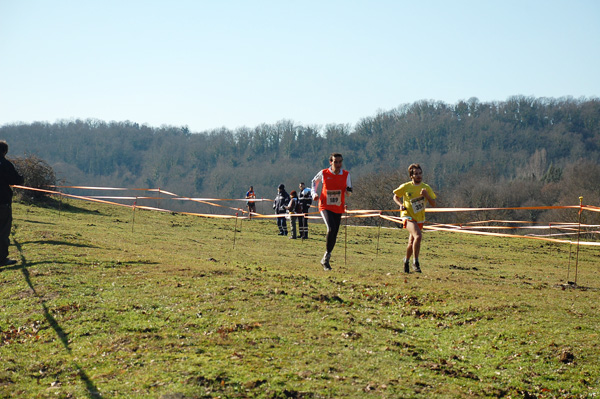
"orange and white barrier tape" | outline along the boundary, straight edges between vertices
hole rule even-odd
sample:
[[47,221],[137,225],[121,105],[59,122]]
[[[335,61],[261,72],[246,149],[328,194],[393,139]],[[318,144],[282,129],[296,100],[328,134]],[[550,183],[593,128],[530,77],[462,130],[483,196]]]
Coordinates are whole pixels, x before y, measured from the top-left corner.
[[[558,243],[575,244],[575,243],[569,240],[564,240],[524,235],[514,235],[498,233],[486,232],[470,230],[456,229],[441,227],[435,225],[433,226],[425,226],[426,229],[437,231],[458,232],[469,234],[491,236],[499,237],[516,238],[525,238]],[[600,246],[600,242],[585,242],[580,241],[576,244],[582,245],[593,246]]]
[[[152,189],[85,186],[51,186],[55,188],[64,188],[88,190],[121,191],[144,191],[168,195],[174,198],[168,198],[144,196],[86,196],[63,193],[58,191],[48,190],[17,185],[13,187],[27,190],[31,190],[83,200],[131,208],[165,212],[174,212],[168,209],[146,206],[137,204],[137,200],[171,200],[190,201],[227,209],[237,213],[233,215],[221,215],[187,212],[177,212],[183,214],[192,215],[210,218],[250,218],[247,210],[214,203],[218,201],[248,201],[248,198],[239,199],[199,198],[181,197],[174,193],[158,188]],[[551,229],[577,231],[581,228],[596,228],[600,225],[593,225],[558,222],[544,225],[529,221],[490,220],[486,221],[475,221],[459,224],[436,224],[423,226],[425,229],[437,231],[459,232],[471,234],[505,237],[516,237],[538,239],[554,242],[565,243],[571,243],[571,241],[546,238],[551,236],[575,234],[564,232],[560,234],[540,235],[515,235],[481,231],[482,230]],[[490,208],[429,208],[425,210],[430,213],[517,210],[577,209],[581,211],[586,210],[594,212],[600,212],[600,207],[585,205],[573,205],[569,206],[502,207]],[[403,223],[404,218],[391,215],[384,215],[383,212],[399,212],[398,208],[391,210],[347,210],[342,218],[361,218],[376,217],[396,223]],[[256,218],[274,219],[284,217],[303,217],[309,219],[322,219],[318,212],[311,212],[303,214],[288,214],[266,215],[252,212],[251,217]],[[485,226],[486,223],[524,224],[524,226]],[[107,200],[119,200],[136,201],[133,205],[124,204]],[[260,202],[272,201],[271,199],[258,198],[251,201]],[[590,242],[580,242],[581,245],[600,245],[600,243]]]

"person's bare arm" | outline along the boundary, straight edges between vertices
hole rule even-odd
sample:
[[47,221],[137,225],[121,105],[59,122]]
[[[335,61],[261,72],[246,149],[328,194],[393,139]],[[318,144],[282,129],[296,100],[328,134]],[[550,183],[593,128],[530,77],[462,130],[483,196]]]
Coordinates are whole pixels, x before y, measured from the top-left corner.
[[435,207],[436,205],[436,200],[431,197],[426,189],[423,188],[420,194],[424,196],[432,207]]

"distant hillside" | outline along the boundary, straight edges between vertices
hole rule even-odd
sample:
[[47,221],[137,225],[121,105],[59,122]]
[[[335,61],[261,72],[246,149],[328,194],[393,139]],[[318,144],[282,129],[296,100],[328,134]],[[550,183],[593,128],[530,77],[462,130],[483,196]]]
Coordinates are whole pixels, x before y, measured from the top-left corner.
[[351,171],[356,185],[364,178],[373,183],[374,177],[392,176],[394,185],[406,179],[405,170],[411,162],[423,164],[427,181],[448,198],[460,196],[456,191],[468,177],[491,183],[525,181],[559,183],[569,166],[582,163],[598,164],[600,160],[600,99],[557,99],[516,96],[502,102],[485,103],[473,98],[453,105],[432,101],[421,101],[364,118],[356,125],[301,126],[289,120],[232,130],[224,128],[195,133],[180,127],[150,127],[131,122],[107,122],[95,120],[76,120],[53,123],[15,124],[0,127],[0,138],[9,141],[11,157],[34,154],[44,159],[55,168],[58,176],[71,184],[92,184],[147,188],[160,187],[184,196],[218,196],[226,198],[241,198],[250,184],[254,186],[259,197],[273,197],[277,185],[282,182],[292,189],[301,181],[308,182],[319,169],[326,166],[328,155],[334,151],[344,153],[345,167]]

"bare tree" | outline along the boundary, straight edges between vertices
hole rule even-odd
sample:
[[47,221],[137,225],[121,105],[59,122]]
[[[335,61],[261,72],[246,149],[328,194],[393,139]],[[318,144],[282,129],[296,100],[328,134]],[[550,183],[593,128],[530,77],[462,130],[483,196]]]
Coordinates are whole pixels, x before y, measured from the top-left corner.
[[[24,186],[41,189],[54,189],[50,186],[56,185],[56,176],[52,167],[45,161],[34,155],[29,155],[23,158],[16,158],[12,160],[17,170],[24,178]],[[38,200],[47,198],[48,194],[44,192],[31,190],[16,189],[15,192],[17,196],[17,199],[23,200],[27,199]]]

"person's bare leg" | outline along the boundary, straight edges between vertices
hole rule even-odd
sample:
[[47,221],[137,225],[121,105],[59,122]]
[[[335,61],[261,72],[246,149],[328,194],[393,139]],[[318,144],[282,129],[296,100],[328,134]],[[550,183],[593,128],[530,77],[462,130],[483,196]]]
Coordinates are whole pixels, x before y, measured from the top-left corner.
[[415,271],[420,272],[419,257],[420,249],[422,238],[422,233],[417,222],[412,221],[408,221],[407,225],[407,229],[410,235],[409,244],[411,244],[407,250],[407,261],[409,258],[409,251],[414,257],[413,263]]
[[413,245],[414,239],[413,235],[409,232],[409,236],[408,243],[406,251],[406,256],[405,260],[409,260],[411,257],[413,253]]

